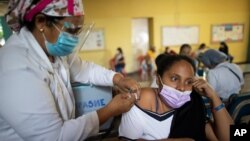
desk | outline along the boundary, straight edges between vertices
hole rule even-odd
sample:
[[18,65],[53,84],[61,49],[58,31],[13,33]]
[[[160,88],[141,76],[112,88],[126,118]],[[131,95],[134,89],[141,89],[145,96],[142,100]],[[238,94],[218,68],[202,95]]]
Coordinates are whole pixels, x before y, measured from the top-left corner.
[[241,93],[245,93],[250,92],[250,64],[238,64],[238,65],[241,69],[243,71],[244,81],[244,86],[241,91]]
[[250,73],[250,64],[238,64],[238,65],[242,70],[244,75]]

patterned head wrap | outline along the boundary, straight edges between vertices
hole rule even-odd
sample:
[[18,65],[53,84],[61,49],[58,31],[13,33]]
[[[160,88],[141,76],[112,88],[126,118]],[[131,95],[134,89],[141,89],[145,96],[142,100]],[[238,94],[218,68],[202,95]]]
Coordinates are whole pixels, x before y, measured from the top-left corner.
[[49,16],[61,17],[74,16],[79,16],[84,15],[82,0],[40,0],[35,5],[34,2],[36,0],[9,0],[8,10],[5,16],[6,16],[6,20],[11,29],[15,31],[19,31],[21,27],[21,23],[24,21],[28,21],[28,22],[32,21],[33,17],[37,14],[41,12],[42,13]]
[[206,52],[202,53],[198,56],[198,58],[205,66],[210,67],[215,66],[225,61],[227,58],[226,54],[223,53],[217,50],[211,49],[207,50]]

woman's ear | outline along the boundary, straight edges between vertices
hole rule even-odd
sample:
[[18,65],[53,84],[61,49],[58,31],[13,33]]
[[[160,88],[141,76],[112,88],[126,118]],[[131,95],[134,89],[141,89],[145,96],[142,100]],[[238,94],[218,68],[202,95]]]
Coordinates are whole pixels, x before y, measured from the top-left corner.
[[44,28],[46,25],[46,19],[45,15],[41,14],[37,14],[39,15],[35,16],[35,27],[39,30],[44,29]]

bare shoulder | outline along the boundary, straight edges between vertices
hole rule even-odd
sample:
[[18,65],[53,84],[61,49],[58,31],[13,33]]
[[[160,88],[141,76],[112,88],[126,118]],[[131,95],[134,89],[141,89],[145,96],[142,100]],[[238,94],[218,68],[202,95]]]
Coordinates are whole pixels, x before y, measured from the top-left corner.
[[141,91],[140,95],[140,99],[139,102],[138,100],[136,104],[140,107],[144,109],[151,110],[152,106],[155,105],[155,93],[157,89],[153,88],[142,88]]

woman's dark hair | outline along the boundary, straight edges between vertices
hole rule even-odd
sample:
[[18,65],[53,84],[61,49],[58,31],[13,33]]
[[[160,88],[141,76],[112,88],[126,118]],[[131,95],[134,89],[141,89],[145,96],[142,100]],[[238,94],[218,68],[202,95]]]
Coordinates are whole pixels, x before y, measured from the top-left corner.
[[198,49],[203,49],[207,46],[205,45],[207,44],[204,43],[200,44],[200,45]]
[[121,48],[120,47],[116,49],[121,53],[122,55],[123,53],[123,52]]
[[190,48],[191,50],[191,46],[188,44],[182,44],[179,51],[179,54],[181,54],[185,47],[186,48]]
[[161,76],[162,77],[165,71],[169,70],[174,64],[178,62],[183,60],[189,63],[192,67],[194,71],[195,72],[196,72],[196,68],[194,62],[191,58],[187,56],[177,55],[169,55],[161,54],[160,55],[159,54],[155,60],[155,61],[157,68],[157,74]]
[[219,51],[224,52],[226,55],[230,54],[228,52],[228,47],[226,43],[222,41],[221,43],[220,41],[221,48],[220,46]]
[[[54,24],[52,23],[56,23],[56,22],[63,19],[65,17],[57,17],[49,16],[42,14],[46,17],[42,20],[45,20],[46,21],[46,25],[50,27]],[[23,21],[21,21],[21,27],[25,26],[27,27],[29,31],[33,31],[35,27],[35,20],[34,20],[37,15],[35,15],[30,22],[25,20]],[[31,4],[27,9],[30,9],[33,5],[37,4],[40,0],[33,0]],[[39,12],[38,14],[40,14]]]

